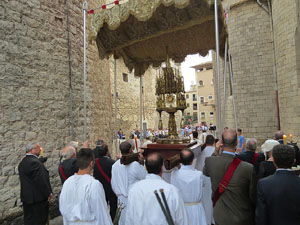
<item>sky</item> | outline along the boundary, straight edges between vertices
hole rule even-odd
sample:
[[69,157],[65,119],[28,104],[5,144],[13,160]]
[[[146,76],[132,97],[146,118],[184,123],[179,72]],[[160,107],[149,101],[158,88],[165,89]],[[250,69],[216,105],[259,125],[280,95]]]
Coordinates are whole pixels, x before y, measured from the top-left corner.
[[212,57],[211,50],[208,55],[204,57],[203,57],[198,54],[192,55],[188,55],[185,59],[181,64],[182,76],[183,74],[185,85],[185,91],[187,91],[190,89],[190,85],[193,84],[195,84],[195,71],[193,68],[189,68],[192,66],[207,62],[212,61]]

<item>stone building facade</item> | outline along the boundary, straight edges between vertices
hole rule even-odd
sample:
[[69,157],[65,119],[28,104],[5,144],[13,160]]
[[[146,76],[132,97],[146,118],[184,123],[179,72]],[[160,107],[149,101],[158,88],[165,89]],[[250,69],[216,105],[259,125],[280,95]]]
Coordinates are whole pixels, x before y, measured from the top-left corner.
[[[57,195],[61,188],[60,182],[57,171],[59,160],[59,152],[65,144],[72,140],[82,143],[84,139],[83,134],[84,121],[83,106],[83,29],[82,0],[67,1],[57,0],[52,1],[38,0],[21,1],[3,0],[0,4],[0,87],[1,91],[0,102],[0,224],[23,224],[22,217],[22,209],[20,199],[20,187],[18,173],[18,164],[25,155],[25,145],[30,142],[38,142],[43,147],[45,155],[48,159],[45,165],[49,171],[51,183],[55,197],[51,202],[51,206],[55,207],[57,203]],[[108,70],[108,61],[99,61],[97,46],[88,44],[87,55],[87,138],[93,148],[97,139],[101,137],[111,144],[112,140],[112,132],[110,100],[110,88],[102,88],[108,85],[110,77]],[[67,25],[67,3],[69,3],[70,56],[72,72],[69,76]],[[98,6],[102,1],[93,1],[88,1],[91,8],[94,2]],[[70,107],[71,101],[70,92],[72,90],[72,111]],[[72,82],[70,86],[70,77]]]
[[[233,87],[230,88],[228,68],[227,66],[227,79],[225,105],[226,103],[225,119],[224,126],[235,127],[234,122],[234,116],[232,100],[232,96],[234,96],[237,110],[237,121],[238,127],[242,128],[246,137],[253,137],[262,141],[267,138],[271,138],[273,134],[278,128],[278,121],[276,103],[276,82],[278,85],[278,92],[280,120],[281,129],[288,134],[292,133],[296,140],[300,141],[300,130],[298,129],[300,121],[300,108],[297,106],[299,102],[300,63],[299,58],[300,53],[299,30],[299,1],[295,0],[271,0],[271,9],[274,28],[274,49],[273,46],[273,37],[271,28],[270,15],[256,1],[248,0],[226,0],[222,1],[224,8],[229,4],[230,8],[228,27],[228,35],[229,49],[232,57],[233,79]],[[221,71],[221,109],[223,109],[224,100],[223,91],[223,68],[224,62],[222,58],[220,63]],[[268,10],[267,1],[262,1],[265,8]],[[273,70],[275,63],[277,74]],[[214,86],[217,87],[217,81]],[[216,72],[214,75],[216,80]]]
[[214,92],[214,88],[213,71],[212,62],[208,62],[193,66],[195,70],[196,82],[197,87],[198,105],[198,121],[201,122],[206,122],[208,126],[210,123],[215,124],[216,124],[215,100]]
[[[117,130],[122,129],[126,137],[128,139],[133,129],[140,130],[140,77],[135,76],[133,70],[131,73],[125,65],[122,59],[116,60],[117,76]],[[150,67],[142,77],[142,112],[143,128],[158,130],[159,115],[156,109],[156,98],[155,92],[156,82],[156,78],[159,74],[159,68]],[[112,111],[114,116],[115,108],[114,87],[115,83],[114,78],[114,59],[110,59],[110,71],[111,77],[110,81],[112,94]],[[168,114],[164,111],[162,114],[163,127],[164,129],[168,127]],[[181,117],[181,112],[176,112],[176,118],[177,126],[179,129]],[[179,67],[179,65],[171,64],[174,66]]]

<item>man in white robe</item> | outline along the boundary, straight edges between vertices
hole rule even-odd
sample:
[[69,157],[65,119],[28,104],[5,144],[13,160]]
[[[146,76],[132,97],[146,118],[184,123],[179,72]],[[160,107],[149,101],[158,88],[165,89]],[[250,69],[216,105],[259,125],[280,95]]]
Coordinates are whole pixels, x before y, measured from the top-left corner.
[[[214,223],[213,216],[213,210],[212,195],[211,182],[210,178],[204,175],[203,176],[203,180],[204,184],[203,189],[203,198],[202,200],[205,211],[207,222],[210,225]],[[203,170],[205,163],[205,159],[208,157],[212,156],[213,152],[214,154],[215,146],[214,148],[215,139],[213,135],[207,135],[206,140],[206,146],[199,156],[196,163],[196,169],[203,172]]]
[[175,224],[178,225],[189,225],[188,217],[186,212],[182,198],[177,188],[172,185],[167,183],[161,178],[162,172],[163,160],[159,153],[153,153],[148,155],[146,161],[146,166],[148,174],[144,180],[140,181],[133,185],[129,192],[127,210],[126,221],[126,225],[168,225],[166,218],[155,196],[154,191],[157,190],[160,196],[160,189],[163,189],[164,191],[171,215]]
[[92,149],[81,149],[77,155],[77,162],[79,169],[78,173],[70,177],[64,182],[59,201],[59,208],[61,213],[63,217],[63,221],[64,225],[73,225],[77,224],[86,225],[112,225],[111,217],[110,216],[107,207],[104,190],[102,184],[97,180],[93,178],[90,174],[94,164],[94,155]]
[[172,172],[171,179],[171,183],[179,189],[183,198],[186,210],[188,214],[190,223],[188,225],[206,225],[206,221],[205,212],[202,203],[202,198],[203,176],[203,172],[195,170],[192,166],[194,155],[192,151],[187,149],[181,151],[180,156],[181,162],[182,164],[180,169],[176,171]]
[[[120,159],[115,162],[112,167],[112,176],[111,181],[112,189],[118,198],[119,202],[123,208],[121,212],[120,220],[119,221],[119,225],[125,225],[125,221],[127,206],[126,208],[127,202],[128,192],[133,184],[145,178],[146,174],[146,171],[142,165],[143,159],[142,155],[140,155],[140,162],[135,161],[129,164],[130,165],[125,165],[121,164]],[[127,141],[120,144],[120,150],[123,156],[127,154],[132,153],[132,145]]]

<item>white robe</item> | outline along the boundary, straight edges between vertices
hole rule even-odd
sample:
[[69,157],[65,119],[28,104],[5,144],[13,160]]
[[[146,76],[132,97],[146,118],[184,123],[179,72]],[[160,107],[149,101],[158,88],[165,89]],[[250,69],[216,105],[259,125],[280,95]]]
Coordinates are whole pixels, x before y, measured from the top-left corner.
[[[209,225],[213,223],[214,223],[213,214],[213,210],[212,195],[211,182],[210,177],[205,176],[203,175],[204,186],[203,189],[203,200],[202,200],[205,211],[207,222]],[[205,163],[205,159],[213,154],[215,147],[213,146],[207,146],[202,152],[198,158],[197,160],[196,167],[197,170],[203,171],[203,170]]]
[[188,217],[185,209],[183,200],[179,193],[178,189],[172,185],[164,181],[160,176],[153,174],[148,174],[145,179],[134,184],[129,193],[127,209],[126,221],[126,225],[168,225],[167,221],[155,196],[154,190],[158,190],[160,197],[159,189],[164,189],[164,191],[171,214],[173,220],[176,225],[189,225]]
[[142,165],[137,162],[133,162],[128,165],[124,165],[120,163],[120,159],[113,164],[112,169],[112,176],[111,181],[112,189],[118,198],[119,201],[122,205],[123,209],[120,216],[119,225],[125,225],[126,209],[128,193],[132,185],[138,181],[144,179],[146,175],[146,171]]
[[190,221],[189,225],[206,225],[206,221],[205,212],[202,203],[202,197],[203,177],[203,173],[194,169],[191,165],[186,166],[182,165],[180,169],[176,171],[172,172],[171,179],[171,183],[179,189],[181,194],[182,194],[185,205]]
[[59,203],[59,208],[61,213],[63,217],[63,221],[64,225],[73,225],[77,224],[86,225],[112,225],[111,217],[110,216],[108,210],[103,187],[101,183],[88,174],[84,175],[79,175],[75,174],[67,179],[64,183],[60,196]]

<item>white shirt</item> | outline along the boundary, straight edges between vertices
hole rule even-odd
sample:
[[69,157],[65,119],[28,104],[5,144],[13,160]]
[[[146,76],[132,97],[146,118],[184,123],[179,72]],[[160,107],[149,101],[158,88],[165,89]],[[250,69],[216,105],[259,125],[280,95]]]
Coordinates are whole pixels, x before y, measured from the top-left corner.
[[[207,224],[212,224],[214,223],[213,214],[213,204],[211,199],[212,193],[211,185],[211,181],[209,177],[203,175],[203,185],[204,183],[203,192],[203,199],[202,201],[204,208],[206,216]],[[213,154],[215,147],[213,146],[206,146],[206,148],[202,151],[200,155],[197,159],[196,166],[195,168],[198,170],[203,171],[203,170],[205,163],[205,159]]]
[[133,162],[128,165],[124,165],[120,163],[120,159],[113,164],[112,169],[112,176],[111,181],[112,189],[118,198],[120,202],[124,208],[121,213],[120,219],[119,221],[119,225],[125,225],[126,209],[128,193],[133,184],[145,178],[146,174],[146,171],[142,165],[137,162]]
[[59,208],[61,213],[63,217],[63,221],[64,225],[73,225],[77,224],[84,225],[112,225],[111,217],[108,212],[107,205],[105,198],[105,195],[103,187],[101,183],[88,174],[84,175],[79,175],[75,174],[67,179],[64,183],[60,196],[59,203]]
[[160,176],[153,174],[148,174],[144,180],[140,181],[133,185],[129,192],[126,220],[126,225],[168,225],[167,221],[158,202],[154,193],[154,190],[158,190],[160,198],[161,197],[159,189],[164,189],[164,191],[171,214],[173,220],[176,225],[189,225],[188,217],[185,209],[183,200],[179,193],[178,189],[172,185],[164,181]]
[[197,160],[195,169],[196,168],[198,170],[203,171],[204,166],[205,162],[205,159],[208,157],[212,156],[213,152],[214,152],[215,148],[214,146],[206,146],[206,148],[199,154]]
[[172,172],[171,179],[171,183],[179,189],[184,201],[186,205],[186,209],[189,217],[189,225],[206,225],[206,221],[205,212],[202,203],[202,195],[203,179],[203,175],[201,171],[198,171],[193,168],[192,165],[182,165],[180,169],[176,171]]

